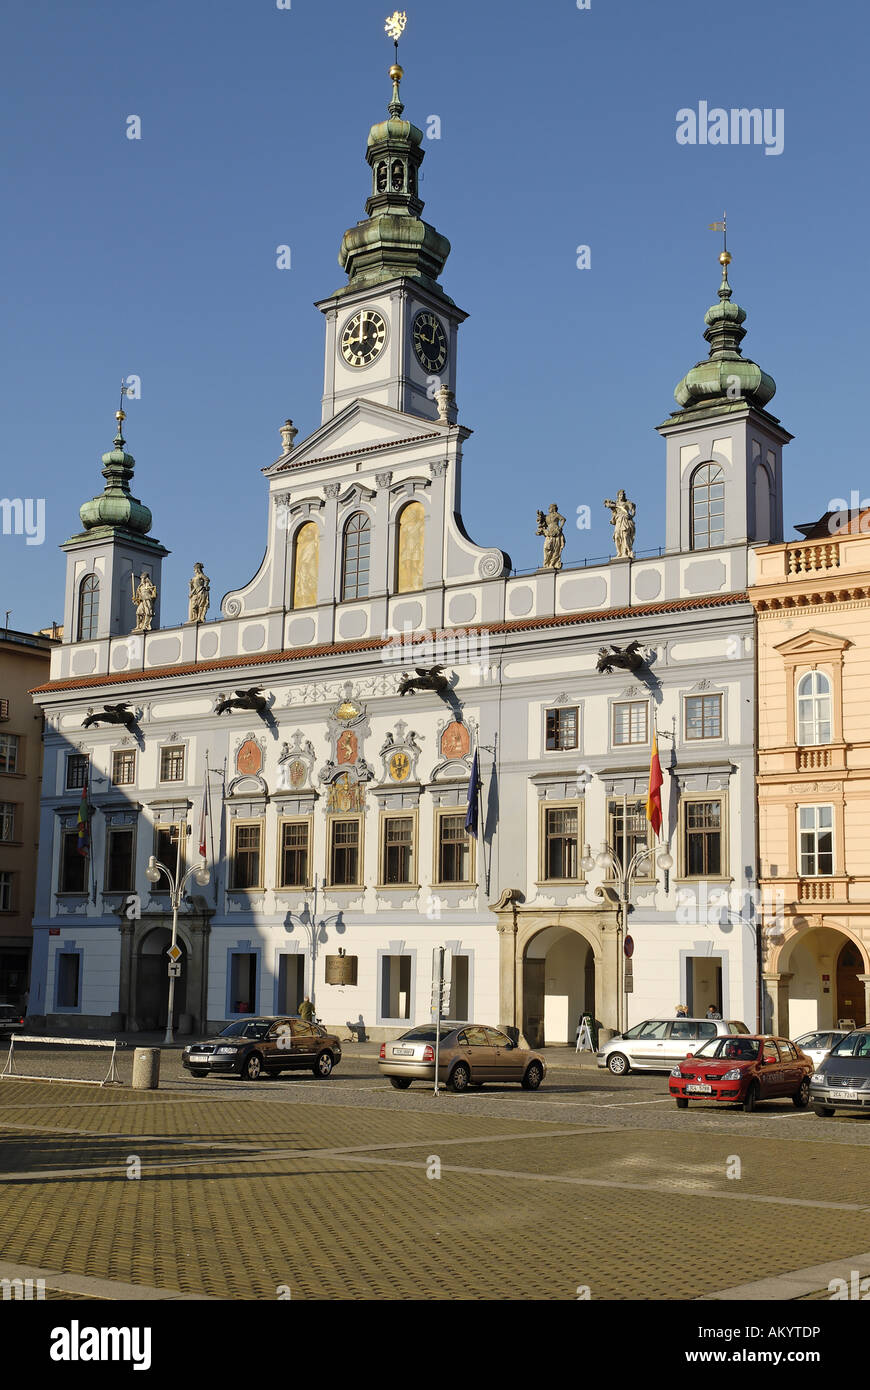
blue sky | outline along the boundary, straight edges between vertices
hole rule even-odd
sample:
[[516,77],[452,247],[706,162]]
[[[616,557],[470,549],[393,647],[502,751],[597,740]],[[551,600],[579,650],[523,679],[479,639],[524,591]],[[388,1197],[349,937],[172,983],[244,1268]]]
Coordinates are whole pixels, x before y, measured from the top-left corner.
[[[706,227],[727,208],[735,298],[748,310],[744,350],[778,381],[770,408],[796,437],[785,453],[787,527],[822,514],[831,497],[870,493],[861,408],[866,397],[864,333],[866,290],[866,10],[857,4],[735,0],[724,10],[692,1],[593,0],[585,12],[572,0],[404,1],[410,19],[401,54],[406,115],[422,126],[431,113],[442,118],[442,139],[425,142],[424,214],[453,244],[441,283],[470,316],[461,331],[457,396],[461,420],[475,431],[465,451],[463,516],[475,541],[504,547],[521,569],[540,563],[534,513],[555,500],[569,520],[565,564],[610,553],[610,530],[601,499],[622,485],[638,503],[638,549],[664,543],[664,444],[653,430],[672,410],[674,384],[706,351],[701,322],[718,286],[719,238]],[[2,496],[46,497],[45,544],[0,535],[0,610],[11,609],[10,626],[30,630],[62,617],[65,556],[56,546],[79,528],[78,506],[101,489],[100,456],[111,444],[121,375],[141,377],[142,399],[129,402],[126,435],[137,466],[134,490],[154,511],[153,533],[173,552],[163,569],[163,623],[183,620],[193,560],[204,560],[215,600],[255,572],[265,544],[266,486],[259,470],[279,456],[278,425],[291,415],[303,437],[319,424],[324,330],[314,303],[343,283],[336,255],[343,231],[363,216],[370,175],[363,159],[368,126],[385,116],[392,47],[383,32],[386,0],[296,0],[284,11],[272,0],[95,0],[42,3],[6,8],[0,103],[4,131],[0,241],[6,282]],[[783,109],[784,152],[769,157],[760,146],[678,146],[676,112],[697,105]],[[581,504],[592,506],[592,531],[570,525]],[[278,245],[292,246],[292,270],[276,269]],[[130,114],[142,118],[142,140],[125,138]],[[591,247],[591,269],[576,269],[577,245]]]

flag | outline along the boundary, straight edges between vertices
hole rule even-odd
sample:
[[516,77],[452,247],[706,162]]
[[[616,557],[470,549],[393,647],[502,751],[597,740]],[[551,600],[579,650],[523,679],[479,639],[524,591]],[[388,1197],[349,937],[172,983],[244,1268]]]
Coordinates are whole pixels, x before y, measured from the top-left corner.
[[479,801],[480,787],[479,756],[475,750],[468,790],[468,799],[465,826],[466,831],[476,839],[478,838]]
[[82,796],[79,808],[77,820],[78,853],[84,856],[90,856],[90,824],[91,808],[88,801],[88,785],[87,780],[82,789]]
[[658,837],[660,833],[662,824],[662,813],[661,790],[663,779],[657,745],[657,734],[654,729],[649,779],[649,789],[646,804],[646,817]]
[[204,779],[199,834],[199,855],[202,860],[206,859],[207,822],[208,818],[208,764],[206,759],[206,769]]

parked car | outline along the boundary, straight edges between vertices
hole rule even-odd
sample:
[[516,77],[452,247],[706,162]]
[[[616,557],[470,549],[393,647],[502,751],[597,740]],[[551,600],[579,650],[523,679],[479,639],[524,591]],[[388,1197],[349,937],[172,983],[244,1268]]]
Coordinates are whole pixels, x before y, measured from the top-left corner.
[[10,1004],[0,1004],[0,1036],[9,1037],[23,1028],[25,1023],[25,1017],[23,1009],[19,1006]]
[[192,1076],[203,1077],[227,1071],[246,1081],[275,1076],[286,1070],[311,1070],[317,1077],[328,1078],[341,1059],[341,1041],[316,1023],[308,1022],[297,1016],[269,1017],[237,1020],[226,1026],[217,1037],[188,1045],[182,1051],[182,1064]]
[[674,1061],[708,1040],[719,1036],[749,1033],[746,1025],[738,1020],[674,1018],[647,1020],[634,1026],[621,1035],[617,1035],[604,1046],[597,1056],[598,1067],[606,1067],[615,1075],[627,1075],[631,1070],[640,1071],[669,1070]]
[[809,1103],[813,1063],[791,1041],[767,1035],[740,1034],[712,1039],[672,1068],[669,1080],[669,1090],[679,1108],[687,1108],[690,1100],[709,1100],[741,1105],[747,1113],[752,1112],[759,1102],[782,1097],[790,1097],[797,1108],[806,1108]]
[[870,1105],[870,1027],[861,1027],[850,1032],[836,1043],[828,1055],[818,1066],[812,1077],[810,1096],[816,1115],[830,1117],[839,1109],[850,1110],[866,1110]]
[[835,1044],[842,1038],[847,1037],[850,1030],[846,1029],[837,1030],[819,1030],[803,1034],[792,1041],[812,1060],[817,1069]]
[[[442,1023],[439,1041],[439,1079],[455,1092],[479,1087],[488,1082],[518,1082],[526,1090],[537,1090],[546,1075],[546,1066],[540,1054],[518,1047],[502,1030],[487,1026],[446,1021]],[[388,1078],[395,1089],[407,1089],[415,1079],[435,1083],[435,1024],[424,1024],[409,1030],[396,1039],[381,1044],[379,1062],[380,1073]]]

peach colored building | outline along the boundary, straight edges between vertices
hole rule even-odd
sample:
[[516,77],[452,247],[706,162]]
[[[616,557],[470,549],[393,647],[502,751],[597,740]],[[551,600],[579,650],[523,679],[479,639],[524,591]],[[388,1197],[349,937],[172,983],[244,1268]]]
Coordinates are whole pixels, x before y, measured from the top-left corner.
[[861,1025],[870,1020],[870,510],[862,514],[828,513],[812,526],[802,527],[803,539],[758,548],[756,578],[749,591],[758,619],[758,724],[759,885],[764,895],[782,894],[779,925],[766,916],[764,978],[774,1029],[792,1038],[812,1029],[836,1027],[844,1018]]

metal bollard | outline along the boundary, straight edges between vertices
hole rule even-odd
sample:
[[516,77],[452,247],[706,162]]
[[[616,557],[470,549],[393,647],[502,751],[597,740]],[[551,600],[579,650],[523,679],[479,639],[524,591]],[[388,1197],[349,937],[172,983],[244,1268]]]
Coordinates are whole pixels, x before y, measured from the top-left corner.
[[136,1089],[155,1089],[159,1088],[160,1052],[159,1048],[135,1048],[133,1062],[132,1087]]

